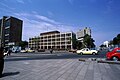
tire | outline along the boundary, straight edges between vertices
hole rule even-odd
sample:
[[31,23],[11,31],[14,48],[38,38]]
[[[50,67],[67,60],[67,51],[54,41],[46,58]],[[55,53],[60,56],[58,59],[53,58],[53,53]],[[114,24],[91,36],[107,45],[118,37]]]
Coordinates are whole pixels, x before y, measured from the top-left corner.
[[118,57],[114,56],[115,57],[112,57],[113,62],[114,61],[118,61],[119,60]]
[[83,55],[82,51],[81,53],[80,51],[80,55]]
[[96,53],[94,52],[91,54],[96,55]]

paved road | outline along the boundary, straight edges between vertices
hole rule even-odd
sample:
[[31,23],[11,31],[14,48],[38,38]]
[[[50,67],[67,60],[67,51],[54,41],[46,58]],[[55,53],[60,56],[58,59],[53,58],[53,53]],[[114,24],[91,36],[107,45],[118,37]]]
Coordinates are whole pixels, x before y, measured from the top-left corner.
[[[78,59],[82,56],[70,53],[60,53],[48,54],[50,53],[40,54],[35,53],[22,54],[18,53],[20,54],[13,54],[10,56],[6,57],[5,62],[5,66],[3,74],[3,76],[0,80],[120,80],[120,65],[116,64],[100,63],[95,62],[97,61],[92,61],[89,59],[88,58],[89,56],[94,57],[91,55],[81,55],[86,59],[85,63],[84,61],[79,61]],[[65,56],[74,56],[72,55],[76,56],[74,58],[68,57]],[[105,56],[101,53],[99,56],[103,57]],[[96,56],[98,59],[98,55]],[[45,57],[49,57],[48,59]]]
[[105,52],[100,52],[99,55],[79,55],[75,53],[65,52],[55,52],[52,54],[51,54],[48,52],[43,52],[41,53],[14,53],[10,56],[7,57],[5,61],[12,61],[27,60],[31,60],[46,59],[71,59],[86,58],[107,58],[105,56]]

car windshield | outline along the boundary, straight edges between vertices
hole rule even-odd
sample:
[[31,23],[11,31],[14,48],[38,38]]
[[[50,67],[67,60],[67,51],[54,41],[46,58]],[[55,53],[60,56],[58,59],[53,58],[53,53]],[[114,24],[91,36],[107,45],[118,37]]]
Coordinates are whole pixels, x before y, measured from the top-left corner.
[[109,50],[109,51],[113,51],[115,49],[112,48],[110,49]]

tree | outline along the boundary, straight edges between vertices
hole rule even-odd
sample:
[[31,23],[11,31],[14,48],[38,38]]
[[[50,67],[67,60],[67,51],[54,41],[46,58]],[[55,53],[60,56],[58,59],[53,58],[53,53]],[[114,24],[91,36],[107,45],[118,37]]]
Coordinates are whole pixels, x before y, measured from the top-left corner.
[[102,45],[104,44],[100,45],[101,48],[106,47],[106,45]]
[[87,34],[84,36],[83,42],[86,47],[90,48],[94,48],[95,46],[94,42],[96,42],[92,39],[94,38],[91,38],[91,36]]
[[113,39],[113,45],[117,45],[118,44],[117,39],[117,37],[116,37],[114,38]]
[[20,43],[19,41],[19,46],[23,47],[21,48],[24,49],[26,47],[28,47],[28,42],[26,41],[21,41]]
[[84,46],[82,42],[77,40],[76,41],[76,48],[79,49],[83,48]]
[[118,34],[117,37],[117,44],[120,45],[120,34]]

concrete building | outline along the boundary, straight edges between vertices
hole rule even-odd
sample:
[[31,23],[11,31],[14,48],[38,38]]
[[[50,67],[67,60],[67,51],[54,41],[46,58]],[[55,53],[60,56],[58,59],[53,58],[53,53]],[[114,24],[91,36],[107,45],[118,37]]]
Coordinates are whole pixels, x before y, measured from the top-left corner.
[[75,43],[76,35],[72,32],[61,33],[58,31],[53,31],[49,32],[41,33],[39,37],[31,38],[29,38],[29,47],[33,49],[33,48],[44,49],[51,49],[51,48],[59,50],[74,49],[75,47]]
[[36,36],[32,38],[29,38],[29,48],[33,49],[34,50],[39,50],[40,37],[41,36],[36,37]]
[[3,16],[2,20],[1,18],[0,21],[0,45],[4,46],[5,47],[9,47],[11,45],[17,45],[22,39],[22,27],[23,21],[14,17],[10,16],[9,17],[7,16]]
[[104,43],[103,41],[103,45],[106,45],[104,46],[109,47],[109,41],[105,41]]
[[77,39],[81,41],[82,41],[84,36],[87,34],[91,36],[91,29],[87,27],[85,27],[85,28],[78,31],[77,34]]

